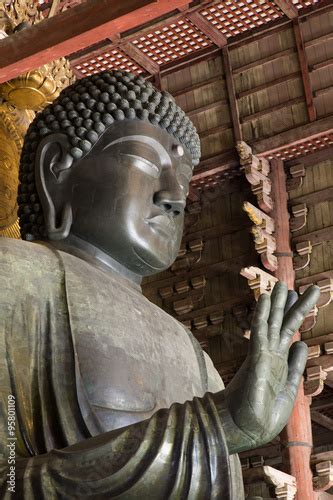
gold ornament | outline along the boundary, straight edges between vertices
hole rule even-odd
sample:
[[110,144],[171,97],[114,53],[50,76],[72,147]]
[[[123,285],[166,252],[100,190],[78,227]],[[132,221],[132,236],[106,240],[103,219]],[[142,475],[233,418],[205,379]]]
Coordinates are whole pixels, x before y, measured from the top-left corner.
[[7,104],[7,103],[0,104],[0,235],[14,237],[19,237],[17,218],[17,200],[18,174],[19,160],[25,134],[28,127],[34,116],[34,112],[22,112]]
[[[63,88],[74,82],[75,78],[71,70],[69,62],[65,58],[61,58],[0,85],[0,95],[9,103],[22,110],[29,109],[36,111],[40,111],[47,105],[55,100]],[[31,0],[2,0],[2,9],[0,0],[0,30],[5,31],[9,36],[17,26],[23,23],[34,24],[43,19],[42,14],[38,11],[36,3]]]

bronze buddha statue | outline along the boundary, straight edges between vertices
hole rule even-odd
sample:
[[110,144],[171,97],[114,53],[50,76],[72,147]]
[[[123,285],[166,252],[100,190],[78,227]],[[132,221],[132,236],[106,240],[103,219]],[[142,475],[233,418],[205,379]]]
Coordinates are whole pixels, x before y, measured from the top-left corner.
[[[294,344],[288,356],[291,336],[318,299],[318,288],[312,287],[299,299],[281,283],[276,285],[271,296],[261,295],[255,314],[248,358],[226,390],[211,361],[185,327],[145,298],[140,291],[140,278],[167,269],[176,257],[182,236],[185,202],[193,169],[200,157],[199,139],[194,127],[169,94],[156,90],[141,77],[115,71],[87,77],[64,90],[56,101],[37,116],[27,133],[20,164],[19,212],[22,236],[26,241],[1,239],[0,336],[0,498],[41,499],[80,498],[238,500],[244,498],[238,452],[262,445],[276,436],[288,420],[306,361],[306,346],[301,342]],[[13,404],[16,414],[14,438],[8,431]],[[15,463],[12,470],[9,455],[15,442]]]

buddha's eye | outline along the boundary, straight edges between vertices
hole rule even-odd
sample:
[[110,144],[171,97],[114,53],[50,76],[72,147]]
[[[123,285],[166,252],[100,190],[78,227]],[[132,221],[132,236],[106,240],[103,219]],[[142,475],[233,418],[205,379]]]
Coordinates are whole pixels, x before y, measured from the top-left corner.
[[156,165],[145,158],[141,157],[141,156],[129,153],[120,153],[121,156],[128,158],[132,160],[131,162],[134,166],[142,171],[147,174],[157,179],[160,175],[160,169]]

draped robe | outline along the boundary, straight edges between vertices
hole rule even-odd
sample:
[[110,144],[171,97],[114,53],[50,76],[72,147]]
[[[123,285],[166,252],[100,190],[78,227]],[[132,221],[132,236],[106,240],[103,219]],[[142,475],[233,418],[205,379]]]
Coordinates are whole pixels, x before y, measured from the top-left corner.
[[223,414],[216,403],[215,394],[224,388],[221,378],[190,332],[172,317],[146,299],[141,292],[116,273],[45,245],[0,238],[0,498],[10,498],[8,487],[8,395],[15,396],[16,428],[15,497],[23,499],[89,498],[150,499],[210,499],[241,500],[243,496],[240,466],[237,455],[229,456],[224,429]]

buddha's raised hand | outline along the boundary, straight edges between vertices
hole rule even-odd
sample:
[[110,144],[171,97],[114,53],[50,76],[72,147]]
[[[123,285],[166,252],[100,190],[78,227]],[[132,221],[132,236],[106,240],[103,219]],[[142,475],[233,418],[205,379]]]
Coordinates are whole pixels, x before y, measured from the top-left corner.
[[265,293],[260,297],[256,308],[252,324],[249,351],[247,357],[239,371],[223,393],[225,429],[230,453],[255,448],[272,440],[285,426],[291,413],[305,366],[307,358],[307,345],[302,342],[296,342],[290,347],[292,336],[300,327],[305,317],[318,301],[320,294],[319,287],[311,286],[299,299],[296,292],[289,291],[284,283],[280,282],[275,285],[271,297]]

